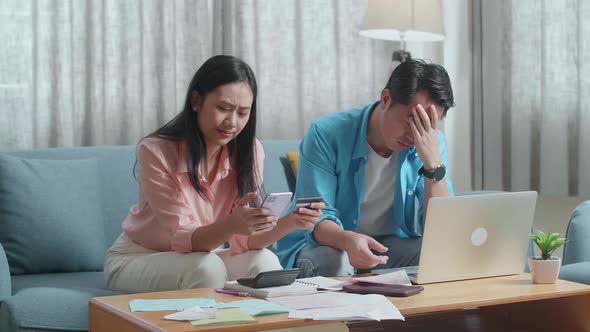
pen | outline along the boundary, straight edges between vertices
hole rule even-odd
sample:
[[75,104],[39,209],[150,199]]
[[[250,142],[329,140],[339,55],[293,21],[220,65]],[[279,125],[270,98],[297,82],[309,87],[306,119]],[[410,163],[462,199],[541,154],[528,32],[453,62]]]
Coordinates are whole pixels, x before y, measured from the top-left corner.
[[252,295],[246,292],[243,292],[231,290],[219,288],[217,288],[216,287],[215,292],[219,293],[232,295],[245,297],[249,297]]

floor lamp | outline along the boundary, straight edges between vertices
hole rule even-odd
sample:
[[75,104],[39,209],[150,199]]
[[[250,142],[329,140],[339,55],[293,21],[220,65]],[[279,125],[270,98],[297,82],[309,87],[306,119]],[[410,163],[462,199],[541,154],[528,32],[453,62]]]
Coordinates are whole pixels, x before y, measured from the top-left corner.
[[445,39],[444,34],[443,23],[440,0],[368,0],[368,7],[366,15],[364,19],[360,35],[370,38],[383,40],[400,41],[401,45],[401,49],[393,52],[392,58],[392,62],[399,63],[411,58],[410,52],[406,51],[406,42],[424,42],[441,41]]

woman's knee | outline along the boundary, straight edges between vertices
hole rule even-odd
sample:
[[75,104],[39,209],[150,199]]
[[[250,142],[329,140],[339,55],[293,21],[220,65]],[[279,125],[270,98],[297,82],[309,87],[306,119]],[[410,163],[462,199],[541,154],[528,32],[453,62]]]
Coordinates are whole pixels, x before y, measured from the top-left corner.
[[222,287],[227,280],[227,272],[223,261],[219,256],[214,253],[206,252],[208,253],[192,253],[187,255],[194,257],[184,266],[186,267],[183,275],[180,281],[179,289],[196,288]]
[[253,273],[256,274],[260,272],[266,271],[277,270],[282,269],[282,267],[277,256],[271,251],[267,249],[263,249],[257,250],[250,251],[251,255],[251,259],[253,268]]
[[229,253],[224,253],[226,262],[226,266],[228,270],[228,276],[231,280],[248,277],[254,277],[259,273],[265,271],[277,270],[282,269],[282,267],[276,255],[271,251],[267,249],[263,249],[259,250],[252,250],[238,255],[230,256]]

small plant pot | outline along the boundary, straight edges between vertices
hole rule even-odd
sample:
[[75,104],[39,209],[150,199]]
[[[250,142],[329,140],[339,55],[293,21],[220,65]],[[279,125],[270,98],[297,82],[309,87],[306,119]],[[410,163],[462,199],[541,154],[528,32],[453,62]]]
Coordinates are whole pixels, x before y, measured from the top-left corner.
[[552,256],[550,259],[544,260],[540,257],[529,257],[529,268],[531,272],[532,278],[533,283],[538,284],[550,284],[555,283],[558,277],[560,271],[561,263],[561,259],[557,257]]

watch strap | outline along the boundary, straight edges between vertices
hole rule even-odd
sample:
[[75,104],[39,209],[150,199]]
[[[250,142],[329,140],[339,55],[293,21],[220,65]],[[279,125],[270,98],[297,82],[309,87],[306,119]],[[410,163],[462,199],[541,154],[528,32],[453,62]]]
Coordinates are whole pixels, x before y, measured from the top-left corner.
[[446,167],[443,165],[438,165],[432,170],[428,170],[423,166],[419,169],[418,173],[419,175],[423,175],[427,178],[438,181],[442,180],[446,174]]

